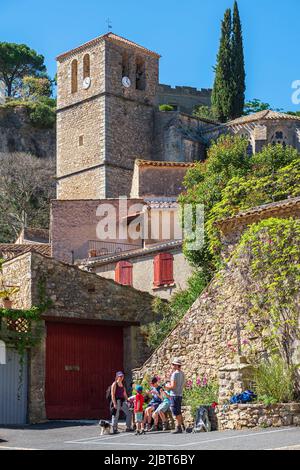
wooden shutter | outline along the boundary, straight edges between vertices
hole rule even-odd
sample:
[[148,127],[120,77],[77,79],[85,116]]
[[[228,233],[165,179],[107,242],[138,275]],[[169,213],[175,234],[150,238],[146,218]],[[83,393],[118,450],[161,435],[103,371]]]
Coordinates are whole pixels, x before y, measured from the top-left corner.
[[154,262],[154,286],[158,287],[166,285],[174,284],[173,262],[174,258],[172,254],[166,253],[161,253],[155,257]]
[[133,268],[132,264],[130,262],[122,261],[117,264],[117,265],[115,269],[115,281],[120,284],[124,285],[131,286],[133,285],[132,268]]

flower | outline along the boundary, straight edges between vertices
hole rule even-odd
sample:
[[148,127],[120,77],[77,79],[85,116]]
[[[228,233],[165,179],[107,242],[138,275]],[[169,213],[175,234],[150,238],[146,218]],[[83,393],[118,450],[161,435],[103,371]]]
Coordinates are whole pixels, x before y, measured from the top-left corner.
[[207,386],[208,382],[207,378],[205,376],[203,379],[203,386]]
[[200,378],[197,378],[196,384],[199,386],[201,386],[202,382]]
[[243,345],[249,345],[250,343],[251,342],[247,339],[244,339],[242,342]]
[[191,387],[192,389],[193,384],[192,380],[188,380],[190,381],[187,381],[186,386],[186,388],[190,389]]

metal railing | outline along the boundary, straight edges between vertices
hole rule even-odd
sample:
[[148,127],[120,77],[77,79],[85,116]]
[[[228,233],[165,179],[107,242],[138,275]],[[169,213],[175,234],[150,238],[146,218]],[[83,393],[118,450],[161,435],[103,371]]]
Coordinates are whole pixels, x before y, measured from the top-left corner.
[[138,249],[143,247],[142,243],[138,245],[136,244],[132,244],[117,242],[109,242],[101,241],[89,240],[88,245],[88,257],[100,257],[108,255],[117,254],[134,250]]

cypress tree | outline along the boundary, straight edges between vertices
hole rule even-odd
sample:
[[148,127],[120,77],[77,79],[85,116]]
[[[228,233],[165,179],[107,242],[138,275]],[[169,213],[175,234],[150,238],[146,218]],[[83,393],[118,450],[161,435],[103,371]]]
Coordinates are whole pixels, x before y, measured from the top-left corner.
[[245,81],[246,76],[245,71],[244,51],[243,46],[243,42],[242,27],[239,12],[237,1],[235,1],[234,5],[233,22],[232,45],[232,76],[234,83],[234,98],[232,112],[232,118],[237,118],[243,115],[245,100],[245,92],[246,88]]
[[232,117],[233,107],[233,94],[234,84],[232,78],[232,20],[231,9],[227,9],[224,16],[224,20],[222,22],[222,29],[220,46],[217,58],[217,64],[215,70],[215,78],[212,96],[212,107],[217,119],[221,122],[225,122]]

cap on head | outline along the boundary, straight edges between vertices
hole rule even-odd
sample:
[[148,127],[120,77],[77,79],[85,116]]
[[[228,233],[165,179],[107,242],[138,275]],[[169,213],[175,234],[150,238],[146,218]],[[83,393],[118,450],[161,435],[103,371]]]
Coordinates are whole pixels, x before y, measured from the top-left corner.
[[124,377],[124,373],[121,371],[120,371],[116,373],[116,377],[118,378],[119,377]]
[[182,366],[182,363],[180,359],[178,358],[174,358],[172,362],[172,365],[175,365]]
[[136,387],[136,391],[139,393],[141,393],[143,391],[143,387],[141,385],[137,385]]

